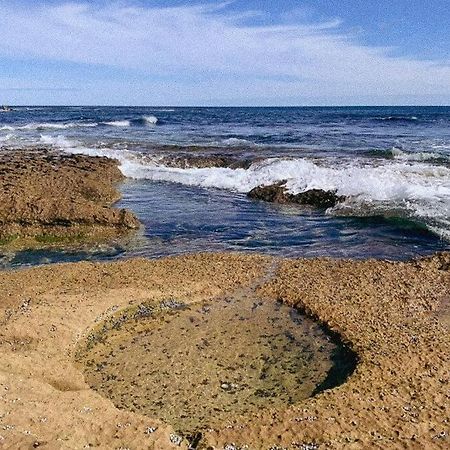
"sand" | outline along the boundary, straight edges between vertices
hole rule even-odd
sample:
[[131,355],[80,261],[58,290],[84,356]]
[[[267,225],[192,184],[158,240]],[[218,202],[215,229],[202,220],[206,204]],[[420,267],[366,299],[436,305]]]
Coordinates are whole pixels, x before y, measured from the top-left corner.
[[186,303],[213,301],[249,286],[265,301],[281,301],[299,308],[326,325],[350,345],[359,358],[356,370],[344,384],[296,404],[234,419],[204,433],[198,448],[230,449],[309,448],[448,448],[450,407],[449,386],[449,340],[450,254],[445,254],[406,263],[375,261],[346,261],[323,259],[276,260],[268,257],[231,254],[201,254],[152,261],[134,260],[111,263],[78,263],[0,273],[0,319],[1,323],[0,360],[0,444],[5,448],[118,448],[141,449],[187,448],[186,440],[181,442],[171,426],[151,417],[116,408],[112,402],[91,389],[85,381],[82,370],[74,361],[76,350],[103,321],[131,307],[176,298]]

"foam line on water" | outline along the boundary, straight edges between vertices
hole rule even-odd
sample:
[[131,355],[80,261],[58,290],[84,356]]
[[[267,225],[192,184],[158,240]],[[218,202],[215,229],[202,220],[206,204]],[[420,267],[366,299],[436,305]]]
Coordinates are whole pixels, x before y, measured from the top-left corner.
[[116,121],[104,122],[105,125],[113,126],[118,127],[129,127],[131,123],[130,124],[130,120],[120,120]]
[[450,216],[450,168],[434,165],[421,161],[386,160],[368,164],[366,159],[341,161],[335,160],[333,165],[322,161],[303,158],[270,158],[253,163],[248,169],[239,168],[235,169],[219,167],[197,168],[176,168],[162,165],[159,158],[119,149],[97,148],[90,148],[61,136],[56,137],[41,135],[41,142],[55,146],[72,153],[82,153],[94,156],[98,155],[111,157],[120,161],[120,168],[124,175],[129,178],[171,182],[192,186],[223,189],[246,193],[256,186],[269,185],[286,179],[286,188],[294,194],[311,189],[335,190],[340,195],[348,196],[348,201],[342,206],[348,208],[355,215],[369,215],[388,210],[395,211],[403,211],[403,215],[424,219],[426,223],[433,224],[434,229],[446,229]]
[[95,127],[99,125],[96,122],[92,123],[83,123],[79,122],[61,123],[54,123],[48,122],[50,123],[31,123],[24,125],[13,126],[11,125],[5,125],[0,128],[0,130],[7,131],[30,130],[43,130],[48,129],[61,130],[73,128],[84,127]]

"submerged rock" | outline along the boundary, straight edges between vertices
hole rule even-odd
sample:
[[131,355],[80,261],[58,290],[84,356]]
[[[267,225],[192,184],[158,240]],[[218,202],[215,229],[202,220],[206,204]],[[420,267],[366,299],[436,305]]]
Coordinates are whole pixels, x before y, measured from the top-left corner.
[[346,197],[337,195],[335,191],[330,191],[319,189],[312,189],[296,194],[289,193],[286,189],[286,181],[281,181],[271,185],[263,186],[259,186],[252,189],[247,195],[250,198],[276,203],[285,204],[291,203],[296,204],[310,206],[320,209],[325,209],[336,206],[336,204],[344,201]]

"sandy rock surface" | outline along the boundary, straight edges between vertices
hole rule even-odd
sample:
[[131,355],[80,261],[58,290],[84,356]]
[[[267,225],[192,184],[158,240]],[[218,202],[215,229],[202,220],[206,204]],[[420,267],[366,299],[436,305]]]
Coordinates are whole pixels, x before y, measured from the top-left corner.
[[[0,445],[4,448],[69,448],[142,449],[188,448],[186,441],[179,442],[170,425],[153,418],[118,409],[86,384],[82,372],[74,363],[76,348],[102,321],[124,309],[144,303],[173,298],[189,303],[215,299],[262,279],[256,293],[266,300],[279,300],[302,309],[325,324],[351,346],[360,358],[356,370],[344,384],[300,403],[280,410],[263,410],[253,417],[239,417],[221,429],[205,431],[198,448],[302,449],[327,448],[357,449],[378,448],[448,448],[450,407],[449,379],[450,355],[449,305],[450,293],[450,254],[445,254],[406,263],[393,263],[378,261],[344,261],[325,259],[297,260],[276,260],[266,257],[230,254],[201,254],[153,261],[135,260],[112,263],[77,263],[0,273]],[[270,267],[273,275],[265,277]]]
[[131,212],[110,207],[120,196],[114,185],[123,179],[115,161],[105,158],[55,153],[45,149],[32,151],[6,150],[1,152],[0,165],[0,243],[18,245],[34,243],[43,245],[55,243],[60,238],[72,238],[76,240],[93,240],[111,237],[139,227],[139,222]]

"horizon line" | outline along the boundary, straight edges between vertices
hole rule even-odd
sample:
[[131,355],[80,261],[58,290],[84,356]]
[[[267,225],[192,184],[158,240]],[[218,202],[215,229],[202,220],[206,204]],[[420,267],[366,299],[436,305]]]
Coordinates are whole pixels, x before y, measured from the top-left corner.
[[395,107],[404,108],[408,107],[437,108],[445,108],[450,107],[450,104],[437,104],[433,105],[423,104],[378,104],[374,105],[366,104],[353,104],[331,105],[318,104],[316,105],[174,105],[166,104],[157,105],[109,104],[72,104],[61,105],[55,104],[16,104],[0,103],[0,105],[7,105],[13,108],[36,107],[59,107],[63,108],[70,107],[87,107],[102,107],[125,108],[129,107],[140,108],[353,108],[370,108]]

